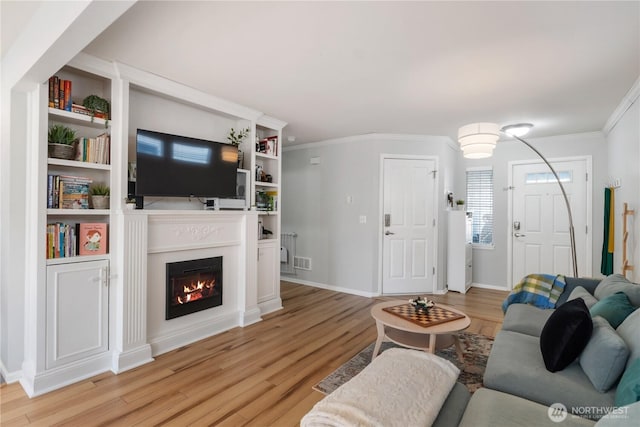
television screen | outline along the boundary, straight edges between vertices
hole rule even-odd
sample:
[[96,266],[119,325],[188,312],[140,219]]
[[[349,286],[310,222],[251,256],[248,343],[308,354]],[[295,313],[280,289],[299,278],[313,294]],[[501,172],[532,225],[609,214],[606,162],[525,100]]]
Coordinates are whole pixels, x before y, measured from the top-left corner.
[[236,192],[236,176],[238,156],[237,147],[229,144],[138,129],[136,137],[137,171],[136,194],[141,196],[214,197],[234,197]]

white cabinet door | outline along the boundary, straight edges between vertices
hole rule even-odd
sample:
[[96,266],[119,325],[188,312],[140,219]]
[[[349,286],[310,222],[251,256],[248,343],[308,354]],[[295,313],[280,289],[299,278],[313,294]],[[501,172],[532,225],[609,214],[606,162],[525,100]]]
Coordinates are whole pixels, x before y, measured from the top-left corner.
[[46,368],[48,369],[84,359],[84,358],[108,351],[108,260],[81,262],[47,266],[47,285],[46,298],[47,302],[46,323]]
[[279,284],[277,278],[277,274],[279,266],[279,247],[274,243],[269,242],[267,243],[259,243],[258,250],[258,265],[257,270],[258,290],[258,303],[264,302],[279,297]]

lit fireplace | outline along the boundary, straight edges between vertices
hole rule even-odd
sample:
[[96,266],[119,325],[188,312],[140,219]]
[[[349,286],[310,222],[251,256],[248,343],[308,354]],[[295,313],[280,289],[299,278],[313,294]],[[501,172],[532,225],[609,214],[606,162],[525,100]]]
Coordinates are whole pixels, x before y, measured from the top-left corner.
[[177,262],[166,264],[167,275],[166,290],[166,320],[214,307],[222,305],[222,256],[210,258]]

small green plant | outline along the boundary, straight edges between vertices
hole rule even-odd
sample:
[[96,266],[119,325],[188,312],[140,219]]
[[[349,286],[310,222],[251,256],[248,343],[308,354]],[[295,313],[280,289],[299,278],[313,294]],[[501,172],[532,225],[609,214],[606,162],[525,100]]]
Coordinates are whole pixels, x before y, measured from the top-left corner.
[[243,129],[241,129],[237,134],[234,128],[231,128],[229,134],[227,138],[230,142],[232,145],[237,146],[249,135],[249,128]]
[[83,99],[83,105],[91,114],[91,119],[92,123],[97,112],[105,113],[105,127],[107,127],[110,108],[110,104],[107,100],[96,95],[90,95]]
[[49,128],[48,133],[48,142],[51,143],[67,145],[72,145],[76,139],[76,131],[66,126],[58,124],[54,124]]
[[461,199],[459,199],[455,201],[456,205],[461,206],[465,204],[465,201]]
[[91,195],[100,196],[109,196],[110,194],[110,189],[108,186],[101,184],[96,184],[90,187],[90,193]]

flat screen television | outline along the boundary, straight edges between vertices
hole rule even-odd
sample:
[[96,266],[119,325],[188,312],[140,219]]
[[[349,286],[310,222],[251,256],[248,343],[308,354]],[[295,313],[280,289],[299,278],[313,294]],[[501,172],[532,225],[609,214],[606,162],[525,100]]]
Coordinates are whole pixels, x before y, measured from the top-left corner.
[[236,146],[218,142],[138,129],[136,137],[136,176],[136,196],[209,197],[234,197],[236,193],[236,178],[238,151]]

